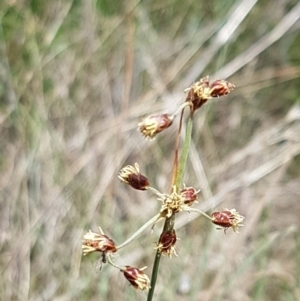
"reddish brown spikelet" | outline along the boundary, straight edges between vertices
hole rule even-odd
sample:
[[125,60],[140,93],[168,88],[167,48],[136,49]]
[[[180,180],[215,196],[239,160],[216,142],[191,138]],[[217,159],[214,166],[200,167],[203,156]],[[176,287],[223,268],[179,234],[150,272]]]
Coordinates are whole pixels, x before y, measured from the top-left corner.
[[210,93],[212,97],[218,97],[222,96],[227,95],[233,90],[234,90],[235,86],[229,82],[228,82],[224,80],[216,80],[210,84],[211,91]]
[[230,209],[224,209],[223,211],[217,212],[212,213],[211,218],[212,216],[212,222],[217,225],[225,229],[226,231],[229,227],[233,227],[234,232],[238,232],[239,227],[243,226],[242,221],[243,223],[244,217],[242,216],[234,209],[228,210]]
[[149,185],[149,181],[148,180],[144,175],[140,174],[137,175],[133,174],[129,174],[127,180],[129,185],[133,188],[139,190],[145,190],[147,189]]
[[83,253],[84,255],[95,252],[115,253],[117,250],[116,245],[113,240],[103,233],[101,229],[100,228],[101,233],[100,234],[92,232],[91,230],[87,233],[84,236],[82,243],[82,247]]
[[174,118],[175,117],[168,114],[157,114],[155,115],[151,115],[147,117],[142,121],[138,124],[138,128],[145,138],[147,138],[154,139],[156,135],[171,126],[173,122]]
[[134,167],[130,165],[129,165],[121,169],[118,176],[120,180],[129,185],[133,188],[139,190],[147,190],[150,184],[148,178],[140,173],[139,170],[139,166],[136,162]]
[[221,212],[216,212],[212,213],[211,217],[213,218],[213,223],[220,226],[224,228],[228,228],[231,227],[232,223],[232,216],[230,211],[223,211]]
[[192,110],[194,111],[200,108],[203,104],[207,102],[207,100],[211,98],[210,91],[209,81],[208,77],[206,77],[201,79],[197,82],[193,84],[190,88],[186,89],[185,92],[188,92],[186,97],[186,101],[191,102],[193,106]]
[[192,187],[186,187],[182,189],[181,189],[180,193],[183,198],[184,204],[191,206],[198,198],[198,191]]
[[234,85],[224,80],[216,80],[210,84],[208,75],[207,77],[201,79],[197,82],[193,84],[190,88],[186,89],[185,92],[187,91],[186,102],[190,102],[192,112],[200,108],[203,104],[207,102],[207,100],[213,97],[218,97],[226,95],[230,93],[234,89]]
[[123,270],[122,271],[125,277],[130,283],[134,288],[142,290],[148,290],[150,287],[150,281],[148,277],[143,271],[146,267],[140,269],[129,266],[125,266]]
[[176,233],[174,229],[170,230],[172,231],[164,231],[161,235],[159,241],[157,245],[157,249],[160,250],[158,251],[164,255],[168,255],[170,258],[173,254],[177,256],[175,248],[175,245],[177,241],[177,238]]

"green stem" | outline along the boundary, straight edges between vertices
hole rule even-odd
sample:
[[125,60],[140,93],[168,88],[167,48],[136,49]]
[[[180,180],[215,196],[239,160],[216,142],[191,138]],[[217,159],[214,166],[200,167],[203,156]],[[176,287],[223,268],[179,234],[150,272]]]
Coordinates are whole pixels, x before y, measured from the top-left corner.
[[149,220],[140,228],[130,237],[124,242],[120,245],[115,248],[120,249],[124,247],[128,244],[133,240],[147,228],[150,226],[153,226],[158,220],[162,218],[160,213],[156,215]]
[[[191,140],[192,128],[192,113],[189,118],[186,133],[185,142],[184,140],[183,150],[180,158],[178,170],[176,173],[175,182],[176,188],[177,190],[180,186],[182,181],[183,175],[185,168],[189,150]],[[160,261],[161,257],[161,253],[157,250],[153,266],[151,280],[151,287],[148,293],[147,300],[148,301],[152,301],[153,296],[157,279]],[[166,218],[165,224],[164,225],[163,232],[167,230],[168,231],[172,230],[174,228],[175,218],[175,214],[173,214],[170,218]]]
[[114,267],[120,270],[121,272],[122,270],[122,268],[114,263],[112,260],[110,255],[108,254],[106,255],[107,257],[106,256],[108,263],[112,265]]
[[[148,301],[152,301],[152,298],[154,293],[157,277],[158,275],[159,265],[161,257],[161,252],[160,252],[157,250],[153,266],[151,280],[151,287],[148,293],[147,300]],[[174,213],[171,217],[166,219],[163,230],[162,232],[167,231],[171,231],[169,230],[173,229],[175,220],[175,216]]]
[[161,255],[162,254],[158,251],[157,250],[154,262],[152,271],[151,282],[150,286],[151,286],[148,293],[147,300],[147,301],[151,301],[153,296],[156,282],[158,273],[159,266]]
[[198,209],[189,207],[190,206],[187,206],[183,209],[189,212],[194,212],[199,213],[207,218],[212,221],[213,220],[209,215],[202,211]]
[[177,189],[181,186],[182,182],[183,175],[185,168],[188,155],[189,151],[192,133],[193,120],[192,115],[189,118],[186,133],[186,135],[183,147],[182,153],[180,158],[179,165],[175,182]]

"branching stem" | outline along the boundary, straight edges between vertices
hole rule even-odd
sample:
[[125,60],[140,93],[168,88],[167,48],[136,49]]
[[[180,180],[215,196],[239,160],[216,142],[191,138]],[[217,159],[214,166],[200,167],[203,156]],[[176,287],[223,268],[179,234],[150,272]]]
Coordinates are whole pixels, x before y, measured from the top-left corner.
[[120,249],[124,247],[128,244],[133,240],[147,228],[152,225],[152,226],[158,221],[162,218],[161,213],[159,213],[153,217],[148,221],[140,228],[130,237],[123,243],[115,248]]
[[187,208],[183,209],[189,212],[194,212],[199,213],[207,218],[212,221],[213,219],[208,215],[204,212],[198,209],[189,207],[185,207]]
[[[190,116],[188,122],[185,139],[182,152],[179,163],[178,165],[178,157],[179,141],[182,124],[184,109],[183,107],[181,115],[178,132],[175,145],[175,154],[173,171],[173,175],[171,189],[173,189],[174,183],[177,190],[178,190],[182,182],[183,175],[185,168],[189,150],[191,140],[192,128],[192,113]],[[157,250],[153,266],[151,280],[151,287],[148,293],[147,301],[152,301],[158,274],[159,265],[161,257],[161,253]],[[166,219],[163,230],[162,232],[166,231],[170,231],[174,228],[175,218],[175,213],[172,216]]]

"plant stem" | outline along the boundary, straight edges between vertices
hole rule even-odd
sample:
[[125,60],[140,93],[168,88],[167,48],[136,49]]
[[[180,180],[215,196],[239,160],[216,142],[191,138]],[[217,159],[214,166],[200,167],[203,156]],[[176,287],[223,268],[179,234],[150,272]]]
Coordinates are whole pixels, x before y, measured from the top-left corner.
[[[177,191],[181,184],[185,168],[189,150],[191,140],[192,128],[192,113],[189,118],[186,133],[183,149],[178,166],[177,160],[178,156],[178,143],[176,143],[175,150],[175,155],[173,175],[172,184],[171,186],[176,185]],[[157,251],[156,254],[153,266],[151,280],[151,287],[148,293],[147,301],[152,301],[153,296],[157,279],[159,266],[161,257],[161,252]],[[172,216],[166,219],[163,230],[162,232],[166,231],[170,231],[174,228],[175,218],[175,213]],[[183,110],[180,121],[178,135],[179,136],[182,124]],[[179,139],[179,137],[176,138]]]
[[192,115],[189,116],[188,123],[186,133],[186,135],[183,147],[182,153],[180,158],[179,165],[175,182],[175,184],[177,188],[178,189],[182,183],[183,174],[185,169],[187,159],[190,146],[192,130],[193,120]]
[[210,220],[213,220],[209,215],[202,211],[198,209],[189,207],[187,206],[185,210],[189,212],[194,212],[199,213],[204,216]]
[[[160,252],[157,250],[153,266],[151,280],[151,287],[148,293],[147,300],[148,301],[152,301],[152,299],[154,292],[157,278],[160,260],[161,258],[161,252]],[[167,231],[171,231],[169,230],[173,229],[175,220],[175,215],[173,214],[172,216],[166,219],[162,232]]]
[[177,176],[178,168],[178,160],[179,144],[180,136],[182,125],[184,111],[184,107],[181,112],[181,113],[178,130],[175,143],[175,151],[174,160],[173,169],[171,187],[175,184]]
[[152,271],[151,282],[150,286],[151,286],[148,293],[147,300],[147,301],[151,301],[153,296],[156,283],[158,272],[161,255],[162,254],[158,251],[157,250],[154,262]]
[[160,213],[156,215],[149,220],[140,228],[130,237],[124,242],[120,245],[115,248],[120,249],[124,247],[133,240],[147,228],[151,225],[153,226],[158,220],[162,218]]
[[121,267],[115,264],[112,260],[110,255],[108,254],[107,253],[107,257],[106,257],[109,264],[110,264],[121,271],[123,269]]

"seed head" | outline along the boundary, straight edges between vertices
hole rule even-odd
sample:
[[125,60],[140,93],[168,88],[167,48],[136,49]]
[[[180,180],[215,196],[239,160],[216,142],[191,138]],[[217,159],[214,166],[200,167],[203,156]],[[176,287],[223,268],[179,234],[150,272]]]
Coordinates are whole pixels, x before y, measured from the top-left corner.
[[113,240],[103,233],[103,231],[99,228],[101,233],[100,234],[92,232],[91,230],[87,233],[84,235],[82,243],[82,250],[84,255],[95,252],[110,253],[115,253],[117,250],[116,245]]
[[218,97],[222,96],[227,95],[235,88],[235,85],[231,84],[231,83],[224,80],[216,80],[210,84],[210,89],[211,87],[210,93],[212,97]]
[[190,88],[186,89],[185,92],[187,92],[186,101],[188,101],[192,103],[193,107],[193,111],[197,110],[198,109],[205,103],[206,103],[208,99],[212,98],[210,92],[209,79],[208,75],[207,77],[201,79],[197,82],[193,84]]
[[174,119],[174,116],[167,114],[157,114],[155,115],[151,115],[147,117],[138,124],[138,128],[145,138],[147,138],[154,139],[156,135],[171,126]]
[[198,195],[197,195],[200,190],[196,190],[192,187],[185,187],[179,191],[183,199],[184,204],[191,206],[194,202],[198,202],[196,200],[198,199]]
[[159,252],[170,257],[172,257],[173,253],[176,256],[178,256],[176,252],[175,243],[176,245],[177,237],[174,229],[171,231],[164,231],[161,235],[158,243],[157,244],[157,248]]
[[217,225],[224,229],[225,233],[228,228],[232,227],[233,231],[237,233],[238,233],[238,231],[239,227],[244,226],[242,223],[244,219],[243,215],[242,217],[235,209],[228,210],[230,209],[224,209],[221,211],[212,213],[211,218],[212,216],[212,222]]
[[139,166],[136,162],[134,167],[130,165],[127,166],[121,169],[118,176],[121,181],[129,185],[133,188],[139,190],[147,190],[150,184],[148,178],[140,173],[139,170]]
[[143,271],[146,267],[140,269],[128,266],[125,266],[123,270],[122,271],[125,277],[135,289],[146,290],[150,289],[150,281],[146,274]]
[[208,76],[201,79],[186,90],[187,94],[186,98],[186,102],[190,102],[192,105],[192,111],[199,109],[203,104],[207,102],[207,100],[213,97],[218,97],[226,95],[230,93],[234,89],[234,85],[224,80],[217,80],[209,84],[209,78]]

